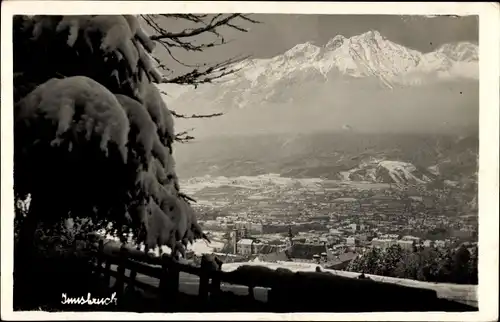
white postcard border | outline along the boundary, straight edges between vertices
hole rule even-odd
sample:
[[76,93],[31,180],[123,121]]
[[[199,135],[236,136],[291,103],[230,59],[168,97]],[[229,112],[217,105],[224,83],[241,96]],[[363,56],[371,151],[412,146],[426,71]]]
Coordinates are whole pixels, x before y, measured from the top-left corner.
[[[421,320],[430,321],[492,321],[498,319],[498,279],[499,169],[499,110],[500,12],[498,3],[473,2],[463,3],[447,2],[443,3],[367,2],[248,2],[232,1],[228,2],[194,1],[184,2],[152,1],[16,1],[2,1],[1,24],[1,71],[2,75],[1,88],[2,105],[1,112],[1,213],[1,283],[2,287],[1,318],[7,320],[121,320],[125,319],[150,320],[182,319],[191,320],[240,320],[244,319],[267,320],[312,320],[323,321],[346,320],[355,321],[376,320],[409,321]],[[13,199],[13,118],[12,107],[13,103],[12,40],[12,15],[17,14],[116,14],[161,13],[168,12],[185,13],[227,13],[231,12],[252,13],[341,14],[357,14],[440,15],[479,15],[480,114],[479,205],[479,282],[478,290],[479,312],[461,313],[446,313],[440,312],[418,313],[407,312],[395,313],[295,313],[283,314],[261,313],[177,313],[168,314],[148,313],[104,313],[100,312],[80,313],[12,312],[13,230]]]

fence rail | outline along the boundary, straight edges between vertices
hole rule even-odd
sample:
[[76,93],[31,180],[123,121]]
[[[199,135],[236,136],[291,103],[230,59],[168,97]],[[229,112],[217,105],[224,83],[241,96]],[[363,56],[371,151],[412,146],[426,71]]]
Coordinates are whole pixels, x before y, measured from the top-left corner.
[[[337,312],[386,311],[473,311],[478,309],[470,306],[437,298],[436,291],[368,280],[362,280],[333,275],[329,273],[292,272],[284,269],[273,270],[265,267],[248,266],[229,272],[222,272],[221,267],[222,263],[215,259],[203,255],[200,266],[180,262],[165,254],[160,258],[154,258],[138,250],[114,245],[105,245],[104,241],[100,239],[96,255],[97,263],[94,271],[109,284],[111,276],[116,279],[114,287],[119,297],[123,292],[125,284],[133,288],[138,288],[155,295],[161,300],[170,303],[177,301],[180,285],[180,272],[199,276],[197,299],[202,303],[209,303],[222,294],[221,285],[226,283],[243,287],[248,289],[248,296],[243,297],[245,301],[255,301],[254,288],[268,288],[267,307],[274,312],[310,311]],[[137,273],[160,280],[159,285],[155,286],[138,280]],[[113,264],[117,266],[116,271],[110,268]],[[130,272],[128,276],[124,273],[127,269]]]

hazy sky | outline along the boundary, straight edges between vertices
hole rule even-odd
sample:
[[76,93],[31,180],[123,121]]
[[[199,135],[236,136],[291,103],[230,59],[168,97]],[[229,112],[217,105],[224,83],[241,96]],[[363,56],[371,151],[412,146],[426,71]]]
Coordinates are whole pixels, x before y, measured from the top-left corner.
[[[226,28],[220,32],[231,42],[222,46],[212,48],[201,53],[188,53],[181,51],[175,51],[178,58],[187,63],[206,62],[213,62],[239,55],[251,55],[255,58],[261,58],[272,57],[282,53],[297,44],[311,41],[318,45],[324,45],[330,39],[339,34],[349,37],[371,30],[376,30],[393,42],[424,52],[432,51],[444,43],[463,41],[478,42],[478,16],[457,17],[447,16],[432,17],[418,16],[374,15],[325,15],[253,14],[252,18],[262,23],[254,24],[239,20],[237,24],[250,30],[245,33]],[[160,20],[161,25],[172,32],[184,29],[193,25],[185,25],[173,20]],[[182,70],[176,63],[169,60],[164,49],[158,49],[158,55],[178,70]],[[207,34],[195,39],[202,40],[212,36]]]

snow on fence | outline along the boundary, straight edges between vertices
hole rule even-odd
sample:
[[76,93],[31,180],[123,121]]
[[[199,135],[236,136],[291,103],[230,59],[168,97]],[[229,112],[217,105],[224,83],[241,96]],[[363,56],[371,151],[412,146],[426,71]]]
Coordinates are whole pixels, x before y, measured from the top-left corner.
[[[231,271],[222,271],[222,263],[214,256],[203,256],[200,267],[174,260],[171,256],[164,254],[161,258],[149,256],[143,252],[112,242],[106,243],[101,239],[96,254],[97,263],[95,267],[96,274],[110,284],[110,277],[116,278],[114,288],[118,296],[124,291],[125,283],[129,287],[141,289],[158,297],[162,303],[169,303],[170,309],[178,298],[181,272],[199,277],[197,296],[200,303],[209,303],[221,295],[221,284],[226,283],[248,289],[248,295],[239,298],[245,301],[259,301],[255,297],[254,288],[268,288],[266,304],[270,312],[318,312],[419,311],[476,311],[475,307],[454,301],[438,298],[436,291],[430,289],[406,286],[373,280],[366,280],[332,274],[328,272],[293,272],[287,269],[279,268],[275,270],[264,266],[250,265],[243,265]],[[159,280],[158,287],[137,279],[138,273]],[[118,268],[112,270],[112,265]],[[131,273],[125,274],[126,269]]]

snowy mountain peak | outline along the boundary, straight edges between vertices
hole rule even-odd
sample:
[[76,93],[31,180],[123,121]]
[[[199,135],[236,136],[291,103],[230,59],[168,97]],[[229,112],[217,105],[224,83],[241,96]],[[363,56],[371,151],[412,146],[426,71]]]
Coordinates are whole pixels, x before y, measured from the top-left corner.
[[443,54],[452,59],[456,61],[469,62],[478,61],[479,57],[479,49],[478,45],[468,42],[459,42],[457,43],[445,44],[436,51]]
[[338,48],[343,45],[347,38],[345,36],[341,35],[336,35],[335,37],[329,40],[325,46],[326,49],[332,51]]
[[414,67],[419,63],[421,53],[389,41],[376,30],[371,30],[362,34],[347,39],[337,36],[328,42],[326,47],[329,51],[323,55],[323,61],[318,63],[321,71],[326,72],[335,67],[344,74],[356,77],[374,76],[378,78],[388,87],[393,87],[389,83],[388,79],[394,76],[405,72]]
[[[478,46],[467,42],[443,45],[436,51],[425,54],[390,41],[377,30],[370,30],[364,33],[348,38],[342,35],[337,35],[329,40],[325,46],[317,46],[311,42],[307,42],[296,45],[284,53],[276,56],[271,59],[254,59],[251,65],[260,66],[245,74],[251,77],[251,81],[256,85],[255,80],[261,76],[265,76],[272,83],[294,75],[299,71],[316,72],[326,80],[330,71],[337,71],[344,75],[358,78],[370,76],[378,78],[385,87],[393,88],[395,83],[406,85],[424,84],[426,75],[431,74],[442,78],[457,77],[476,78],[475,73],[476,66],[465,66],[467,70],[460,75],[463,65],[458,66],[457,63],[470,62],[477,62],[478,52]],[[257,84],[265,84],[263,77]]]
[[316,55],[320,51],[320,47],[316,46],[310,42],[305,42],[307,43],[299,44],[295,45],[294,47],[285,52],[284,56],[291,58],[294,57],[311,57]]
[[370,31],[364,33],[358,36],[360,38],[362,38],[371,41],[382,41],[384,40],[382,36],[379,31],[374,30],[370,30]]

